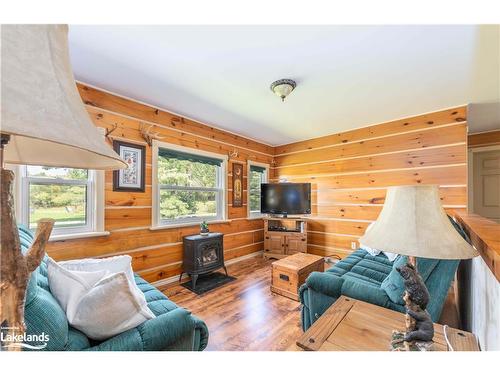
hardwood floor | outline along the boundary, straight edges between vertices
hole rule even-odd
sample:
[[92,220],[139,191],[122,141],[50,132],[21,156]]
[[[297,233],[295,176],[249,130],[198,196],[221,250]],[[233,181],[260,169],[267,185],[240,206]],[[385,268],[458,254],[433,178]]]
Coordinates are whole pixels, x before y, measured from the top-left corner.
[[[228,266],[228,273],[238,279],[212,291],[200,296],[177,284],[170,284],[162,289],[163,293],[169,297],[172,301],[187,309],[205,321],[208,327],[210,334],[207,350],[234,351],[272,351],[299,350],[295,343],[302,333],[300,325],[300,303],[282,296],[270,292],[271,274],[271,260],[266,260],[258,256]],[[456,308],[451,288],[441,316],[440,323],[459,328],[456,316]]]
[[209,342],[207,350],[246,350],[261,351],[284,350],[297,350],[295,342],[302,332],[300,325],[300,303],[279,295],[271,293],[270,289],[272,261],[266,260],[259,256],[236,263],[228,266],[228,273],[238,279],[201,296],[198,296],[180,285],[168,286],[163,291],[172,301],[187,309],[205,321],[210,333]]

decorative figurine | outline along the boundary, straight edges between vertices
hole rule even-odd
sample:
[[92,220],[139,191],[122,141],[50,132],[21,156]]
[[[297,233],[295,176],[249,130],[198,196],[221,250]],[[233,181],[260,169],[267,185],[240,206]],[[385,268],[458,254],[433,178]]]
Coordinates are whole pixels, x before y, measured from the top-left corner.
[[200,225],[200,235],[205,236],[207,236],[209,234],[209,230],[208,223],[205,221],[203,221]]
[[421,277],[416,270],[413,264],[409,263],[397,269],[403,279],[406,291],[403,297],[406,308],[406,332],[393,331],[392,350],[397,351],[428,351],[432,349],[434,330],[433,322],[430,315],[426,310],[430,297],[429,293]]

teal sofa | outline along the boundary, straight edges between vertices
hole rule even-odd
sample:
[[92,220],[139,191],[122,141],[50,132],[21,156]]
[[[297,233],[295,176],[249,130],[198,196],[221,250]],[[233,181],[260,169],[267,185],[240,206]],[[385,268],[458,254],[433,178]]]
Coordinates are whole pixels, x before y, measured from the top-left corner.
[[[44,350],[61,351],[157,351],[166,350],[189,351],[200,351],[206,348],[208,341],[208,329],[204,322],[186,310],[176,305],[157,289],[136,275],[135,280],[138,286],[144,294],[149,307],[156,317],[143,323],[137,327],[124,332],[103,342],[93,341],[81,332],[69,326],[64,312],[50,292],[47,276],[46,256],[38,268],[32,273],[27,292],[25,307],[25,321],[28,335],[48,335],[49,339]],[[29,248],[33,240],[33,233],[24,227],[18,226],[23,253]]]
[[[364,250],[359,249],[324,272],[312,272],[298,291],[301,303],[301,320],[303,331],[307,330],[336,300],[339,296],[343,295],[397,311],[405,312],[404,302],[402,298],[404,291],[403,280],[396,269],[407,262],[407,257],[399,256],[391,263],[383,253],[376,256],[372,256]],[[427,309],[434,322],[438,321],[451,284],[459,264],[459,260],[442,260],[417,258],[417,267],[429,291],[431,298]],[[467,236],[459,226],[450,218],[454,226],[464,239],[468,240]]]

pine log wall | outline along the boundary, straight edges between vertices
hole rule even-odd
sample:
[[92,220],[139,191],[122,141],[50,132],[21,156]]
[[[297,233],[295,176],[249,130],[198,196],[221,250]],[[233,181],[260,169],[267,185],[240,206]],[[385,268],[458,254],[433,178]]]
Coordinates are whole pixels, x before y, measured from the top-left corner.
[[244,164],[244,186],[246,186],[247,160],[271,164],[271,179],[277,181],[282,177],[292,182],[312,182],[312,214],[308,221],[308,251],[319,255],[344,257],[351,252],[351,244],[357,242],[369,224],[376,219],[384,202],[386,187],[407,184],[440,184],[441,198],[446,209],[466,208],[466,159],[467,137],[466,107],[464,106],[285,145],[273,147],[87,86],[78,84],[81,97],[95,125],[110,130],[116,125],[116,130],[110,135],[115,139],[146,145],[146,189],[145,193],[112,192],[112,172],[106,172],[105,197],[105,229],[111,233],[107,236],[51,242],[48,249],[49,255],[58,260],[128,254],[132,256],[134,270],[151,283],[180,274],[182,266],[182,237],[199,231],[198,225],[160,230],[150,230],[152,203],[151,171],[152,161],[151,149],[142,138],[139,130],[141,125],[152,126],[151,132],[159,134],[165,142],[226,155],[236,150],[239,155],[228,162],[228,223],[211,224],[211,231],[224,232],[224,248],[226,261],[263,250],[263,221],[247,219],[247,193],[245,189],[243,208],[231,207],[232,161]]
[[352,242],[358,247],[358,240],[370,223],[376,219],[383,205],[387,187],[397,185],[426,184],[439,184],[442,204],[448,210],[466,207],[467,153],[467,136],[466,107],[462,106],[428,114],[417,116],[281,146],[275,147],[275,163],[272,174],[274,180],[285,179],[290,182],[312,182],[312,215],[308,221],[308,251],[319,255],[344,257],[350,253]]
[[484,147],[489,146],[500,145],[500,130],[496,130],[492,131],[471,134],[468,135],[468,148]]
[[231,157],[228,166],[228,223],[210,224],[211,231],[224,233],[224,252],[226,261],[263,250],[263,220],[247,220],[246,188],[244,194],[244,206],[239,208],[232,207],[231,173],[233,161],[243,164],[244,178],[243,182],[246,187],[247,160],[271,164],[273,158],[274,148],[270,146],[184,118],[80,84],[77,85],[89,114],[95,125],[110,130],[116,125],[117,129],[110,135],[115,139],[146,145],[146,189],[144,193],[114,192],[112,188],[112,172],[105,172],[105,230],[111,233],[107,236],[51,242],[48,249],[48,254],[57,260],[62,260],[89,257],[102,257],[125,254],[132,256],[134,270],[147,280],[153,282],[180,274],[182,263],[182,236],[200,232],[198,225],[173,229],[150,230],[152,213],[152,160],[151,149],[140,135],[141,123],[148,127],[152,124],[151,132],[163,137],[162,141],[196,149],[227,155],[236,149],[238,157]]

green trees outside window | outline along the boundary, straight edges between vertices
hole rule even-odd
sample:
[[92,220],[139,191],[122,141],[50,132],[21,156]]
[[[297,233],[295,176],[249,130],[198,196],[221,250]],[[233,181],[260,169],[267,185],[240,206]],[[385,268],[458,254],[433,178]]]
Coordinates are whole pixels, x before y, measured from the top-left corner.
[[261,184],[267,182],[267,169],[263,167],[252,165],[250,165],[249,176],[249,208],[250,214],[260,214],[261,204]]
[[36,166],[28,166],[26,170],[28,201],[28,220],[30,228],[36,228],[38,220],[42,218],[52,218],[56,221],[55,226],[56,228],[85,226],[87,222],[87,206],[88,184],[89,172],[83,169],[59,168]]
[[163,157],[160,155],[157,162],[158,180],[160,195],[160,219],[169,221],[174,220],[182,220],[201,217],[206,218],[214,218],[218,216],[218,202],[222,197],[222,191],[219,180],[219,174],[220,166],[215,163],[211,163],[207,162],[202,159],[198,161],[195,156],[189,159],[175,156]]

